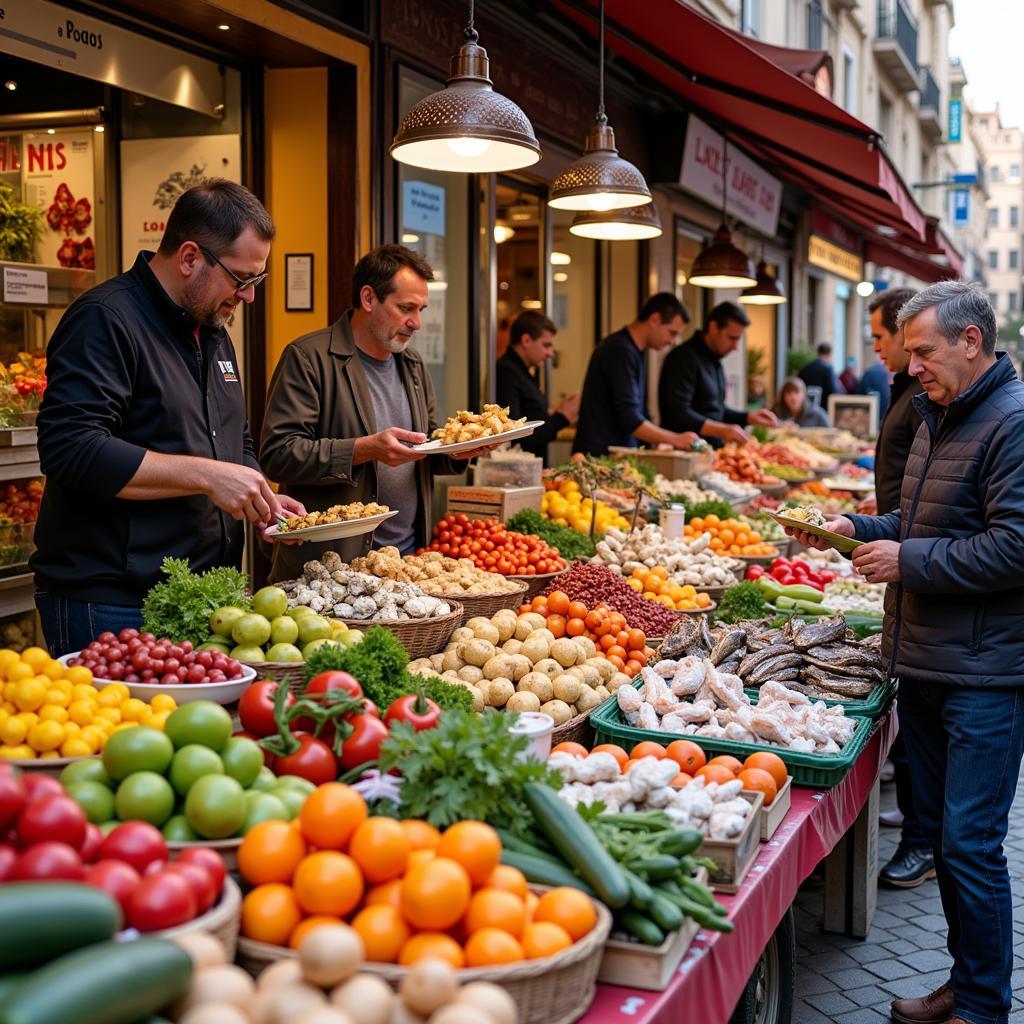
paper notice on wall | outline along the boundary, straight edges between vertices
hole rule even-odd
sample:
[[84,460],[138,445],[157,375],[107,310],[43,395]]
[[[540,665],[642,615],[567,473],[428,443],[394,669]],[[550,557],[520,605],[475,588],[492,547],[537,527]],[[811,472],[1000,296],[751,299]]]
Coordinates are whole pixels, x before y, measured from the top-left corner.
[[447,281],[437,281],[428,284],[429,294],[428,305],[421,315],[421,327],[415,336],[415,346],[426,364],[440,365],[445,362],[445,322]]

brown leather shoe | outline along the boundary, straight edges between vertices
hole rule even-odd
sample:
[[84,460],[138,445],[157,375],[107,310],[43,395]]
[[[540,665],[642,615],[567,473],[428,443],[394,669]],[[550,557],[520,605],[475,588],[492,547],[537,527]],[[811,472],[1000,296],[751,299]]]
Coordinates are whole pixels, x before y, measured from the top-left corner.
[[891,1017],[902,1024],[966,1024],[952,1016],[955,1008],[953,991],[947,983],[934,992],[921,998],[911,999],[895,999],[891,1005]]

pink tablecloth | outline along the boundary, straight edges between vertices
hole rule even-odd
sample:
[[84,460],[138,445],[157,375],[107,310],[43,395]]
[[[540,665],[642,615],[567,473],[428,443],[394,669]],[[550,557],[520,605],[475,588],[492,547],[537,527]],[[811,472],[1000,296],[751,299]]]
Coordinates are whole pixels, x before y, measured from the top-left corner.
[[718,897],[727,906],[736,930],[730,934],[700,932],[666,991],[659,993],[599,984],[594,1002],[582,1020],[587,1024],[621,1024],[624,1020],[644,1024],[668,1024],[683,1019],[679,1014],[685,1011],[703,1024],[726,1024],[770,936],[795,898],[799,886],[831,851],[856,820],[879,773],[896,732],[895,715],[892,711],[879,722],[863,751],[841,784],[828,791],[793,788],[792,806],[772,840],[762,844],[761,851],[738,894]]

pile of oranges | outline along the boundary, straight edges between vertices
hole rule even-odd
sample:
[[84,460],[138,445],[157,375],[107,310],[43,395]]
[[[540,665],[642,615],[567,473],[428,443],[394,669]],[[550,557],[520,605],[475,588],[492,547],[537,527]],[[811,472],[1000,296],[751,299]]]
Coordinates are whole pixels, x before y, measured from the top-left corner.
[[611,662],[617,671],[636,676],[652,655],[654,650],[648,646],[643,630],[627,627],[625,616],[603,604],[595,605],[593,610],[581,601],[571,601],[566,593],[556,590],[546,596],[538,595],[530,603],[519,606],[519,614],[534,613],[544,616],[546,628],[551,631],[555,638],[583,636],[594,642],[597,648],[597,655]]
[[663,566],[655,566],[651,568],[636,568],[626,580],[627,584],[647,599],[652,600],[679,611],[693,611],[710,608],[713,603],[708,594],[697,591],[691,584],[681,585],[668,579],[668,570]]
[[721,519],[718,515],[712,513],[704,517],[693,517],[684,527],[684,536],[688,539],[695,539],[705,532],[711,534],[710,549],[716,553],[725,555],[774,556],[779,553],[777,548],[772,544],[762,540],[760,533],[736,518]]
[[342,783],[327,783],[312,792],[295,821],[264,821],[246,834],[238,853],[239,871],[252,888],[242,901],[241,934],[254,940],[295,949],[317,926],[347,921],[362,939],[368,961],[411,965],[427,957],[441,958],[457,968],[506,964],[554,955],[585,936],[598,923],[593,901],[579,889],[553,888],[540,897],[530,892],[522,872],[500,863],[501,843],[496,831],[484,822],[462,821],[441,832],[424,821],[370,817],[361,794]]
[[788,773],[783,759],[772,752],[754,752],[743,762],[729,755],[721,755],[708,760],[705,751],[697,743],[687,740],[676,740],[665,746],[653,741],[642,741],[627,751],[619,745],[609,743],[597,745],[590,751],[577,742],[563,742],[552,748],[551,753],[564,753],[574,756],[585,757],[590,753],[604,752],[612,755],[618,762],[622,773],[626,773],[634,762],[647,757],[674,760],[679,766],[679,773],[671,784],[675,788],[683,788],[696,777],[703,777],[705,781],[723,784],[738,779],[742,781],[744,790],[763,792],[765,808],[771,806],[779,792],[786,784]]

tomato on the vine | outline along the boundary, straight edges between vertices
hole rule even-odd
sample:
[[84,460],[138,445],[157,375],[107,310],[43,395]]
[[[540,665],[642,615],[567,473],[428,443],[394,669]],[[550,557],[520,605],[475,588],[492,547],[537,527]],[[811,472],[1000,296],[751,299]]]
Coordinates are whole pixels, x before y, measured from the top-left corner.
[[[260,738],[275,735],[279,731],[274,716],[274,697],[278,683],[267,680],[252,684],[244,693],[239,703],[239,717],[243,730],[252,735]],[[289,692],[286,701],[286,707],[295,703],[295,697]]]
[[[337,761],[330,747],[323,741],[307,733],[294,733],[295,738],[299,741],[299,749],[290,754],[275,757],[274,770],[277,775],[296,775],[318,785],[333,781],[337,778],[338,770]],[[370,717],[363,715],[360,719]]]
[[381,745],[388,735],[388,727],[377,717],[368,714],[364,714],[357,717],[352,724],[353,730],[350,736],[344,740],[341,758],[341,767],[345,772],[365,763],[378,759]]

